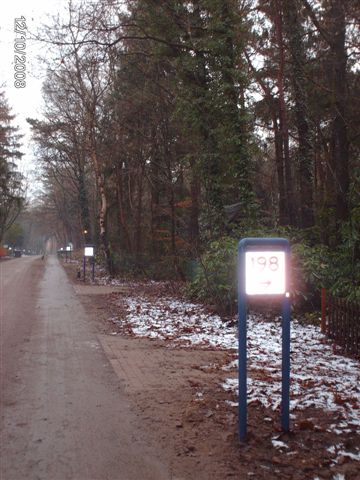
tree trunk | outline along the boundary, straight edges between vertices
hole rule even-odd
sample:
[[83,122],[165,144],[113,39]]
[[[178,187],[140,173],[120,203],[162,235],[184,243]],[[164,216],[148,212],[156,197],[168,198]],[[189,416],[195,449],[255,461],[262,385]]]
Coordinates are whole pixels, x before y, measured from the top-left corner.
[[286,188],[287,206],[289,217],[289,222],[292,226],[297,224],[296,212],[294,196],[295,195],[294,188],[292,165],[290,160],[289,139],[289,130],[286,105],[284,91],[285,59],[283,31],[283,21],[281,11],[279,7],[279,0],[275,0],[275,4],[276,6],[274,20],[276,36],[279,50],[279,65],[277,81],[279,96],[279,118],[281,143],[283,148],[285,181]]
[[151,215],[151,243],[152,255],[156,258],[159,256],[161,251],[158,238],[160,226],[160,200],[162,189],[162,183],[160,177],[160,167],[159,169],[160,162],[157,141],[155,129],[152,129],[151,135],[152,141],[152,152],[151,156],[152,160],[150,168]]
[[79,192],[79,203],[81,219],[82,234],[85,235],[84,231],[90,232],[90,216],[88,198],[86,186],[85,175],[83,168],[81,168],[79,172],[78,178]]
[[283,0],[284,24],[285,26],[291,60],[291,80],[293,92],[295,112],[295,117],[298,134],[298,156],[299,190],[300,195],[299,202],[299,226],[302,228],[307,228],[314,225],[314,197],[313,186],[314,166],[312,136],[308,118],[308,103],[306,91],[306,79],[305,72],[306,56],[302,40],[303,33],[298,13],[299,11],[299,2],[296,0]]
[[141,250],[142,230],[142,225],[143,193],[143,164],[139,168],[139,173],[137,181],[138,190],[138,194],[136,212],[135,240],[135,251],[138,262],[140,259]]
[[[193,92],[194,99],[194,103],[198,105],[197,110],[200,119],[199,126],[199,131],[203,147],[201,152],[203,159],[200,165],[203,175],[203,182],[205,189],[206,213],[206,219],[208,223],[208,232],[211,239],[219,231],[224,231],[225,224],[224,219],[224,210],[223,187],[220,179],[222,175],[217,143],[214,134],[214,116],[210,108],[208,98],[209,90],[207,61],[203,52],[197,50],[196,57],[196,67],[194,71],[187,71],[188,88]],[[200,7],[194,9],[195,24],[201,27],[202,23]],[[199,29],[197,34],[202,41],[203,30]]]
[[122,163],[121,161],[117,163],[116,170],[116,193],[118,209],[118,217],[120,230],[120,239],[122,235],[124,240],[122,245],[125,245],[125,250],[131,253],[132,247],[129,230],[128,227],[127,222],[125,218],[124,205],[124,201],[123,182],[124,182],[122,170]]
[[287,207],[286,194],[286,190],[284,172],[284,165],[283,146],[281,133],[280,133],[278,124],[278,120],[275,113],[273,111],[273,119],[275,150],[275,159],[277,175],[279,195],[278,198],[279,224],[283,226],[289,224],[289,219]]
[[101,170],[99,159],[94,145],[92,145],[91,150],[91,157],[94,167],[94,172],[95,170],[97,188],[99,196],[100,203],[99,218],[99,234],[101,242],[104,252],[108,271],[111,276],[114,274],[114,270],[113,265],[111,252],[107,234],[106,222],[107,218],[107,199],[105,185],[105,179],[104,174]]
[[285,180],[284,167],[284,163],[283,140],[281,132],[279,129],[279,103],[275,98],[267,84],[263,80],[259,72],[255,69],[249,56],[245,51],[245,55],[249,65],[264,93],[266,102],[272,119],[274,134],[275,158],[278,186],[278,208],[279,224],[283,226],[288,225],[289,221],[288,209]]
[[189,236],[191,248],[191,250],[196,258],[198,254],[199,250],[199,235],[200,231],[199,226],[199,201],[201,188],[200,185],[200,179],[196,171],[196,166],[195,161],[192,156],[190,160],[191,178],[190,190],[191,196],[191,205],[189,227]]
[[[233,1],[223,0],[221,4],[220,16],[221,22],[221,28],[224,39],[219,39],[221,46],[221,73],[222,87],[224,94],[225,100],[223,108],[223,122],[226,124],[229,137],[224,143],[227,147],[225,150],[223,145],[221,145],[221,150],[227,153],[230,171],[233,177],[231,182],[232,190],[230,198],[225,198],[228,203],[241,202],[243,212],[245,217],[254,213],[251,208],[253,203],[252,192],[253,194],[250,178],[250,160],[248,148],[248,137],[246,121],[244,121],[244,112],[245,106],[241,96],[244,90],[244,82],[241,76],[236,77],[235,34],[235,24],[239,19],[235,17],[235,7]],[[248,215],[244,214],[248,210]]]
[[347,55],[345,43],[345,11],[346,1],[331,0],[331,5],[329,14],[331,47],[330,57],[331,79],[333,95],[333,114],[331,148],[331,167],[334,177],[334,185],[336,208],[336,215],[339,223],[348,219],[349,215],[349,207],[348,198],[350,181],[349,180],[349,151],[348,136],[346,120],[347,86],[347,75],[346,71],[347,59]]

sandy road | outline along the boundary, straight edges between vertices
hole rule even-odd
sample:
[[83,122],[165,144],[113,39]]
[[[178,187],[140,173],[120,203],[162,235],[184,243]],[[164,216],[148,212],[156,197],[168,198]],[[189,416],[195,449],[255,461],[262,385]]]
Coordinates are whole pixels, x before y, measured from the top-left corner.
[[138,419],[131,410],[123,385],[113,371],[99,344],[94,329],[59,263],[55,257],[49,257],[45,263],[40,258],[26,257],[0,263],[1,339],[1,425],[0,480],[7,480],[160,480],[173,478],[167,464],[166,455],[147,442]]

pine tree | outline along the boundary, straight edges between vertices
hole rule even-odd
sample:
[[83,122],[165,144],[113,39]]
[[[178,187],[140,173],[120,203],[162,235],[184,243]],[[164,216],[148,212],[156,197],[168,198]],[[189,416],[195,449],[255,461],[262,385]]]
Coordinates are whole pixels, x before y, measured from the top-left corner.
[[5,233],[15,221],[21,210],[25,201],[24,195],[23,176],[17,171],[16,160],[21,159],[22,154],[19,150],[21,146],[20,141],[21,137],[17,127],[13,125],[14,116],[12,115],[6,99],[4,92],[0,92],[0,242]]

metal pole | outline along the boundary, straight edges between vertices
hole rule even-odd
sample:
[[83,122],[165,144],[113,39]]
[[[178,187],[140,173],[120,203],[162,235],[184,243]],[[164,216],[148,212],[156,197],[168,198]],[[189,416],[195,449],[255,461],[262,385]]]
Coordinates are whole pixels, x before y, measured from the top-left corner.
[[239,377],[239,435],[240,441],[245,441],[247,434],[247,342],[246,307],[246,299],[239,305]]
[[85,283],[85,279],[86,263],[86,258],[84,255],[83,260],[83,280]]
[[282,316],[282,395],[281,418],[282,431],[289,432],[290,428],[289,414],[290,406],[290,331],[291,309],[290,297],[285,296],[283,301]]
[[92,280],[94,283],[95,269],[95,259],[96,258],[92,257]]
[[246,440],[247,432],[247,306],[245,290],[245,274],[244,249],[240,245],[238,255],[238,346],[238,360],[239,364],[238,375],[239,394],[238,398],[239,404],[239,438],[242,442]]

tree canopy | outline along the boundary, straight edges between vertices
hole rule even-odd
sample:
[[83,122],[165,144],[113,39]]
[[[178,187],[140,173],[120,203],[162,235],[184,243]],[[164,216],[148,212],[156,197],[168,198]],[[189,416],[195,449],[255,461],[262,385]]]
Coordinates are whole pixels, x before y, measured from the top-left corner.
[[18,131],[17,127],[13,125],[14,117],[6,100],[4,92],[0,92],[0,243],[6,231],[12,226],[20,212],[24,204],[25,199],[24,192],[23,178],[17,169],[16,160],[21,159],[22,155],[20,150],[21,146],[20,142],[21,136]]
[[90,240],[100,243],[110,272],[128,270],[186,277],[192,260],[201,258],[214,242],[258,232],[298,231],[310,247],[318,245],[335,249],[346,243],[354,261],[359,261],[359,171],[359,120],[360,102],[359,79],[359,4],[352,0],[241,0],[198,0],[194,2],[175,0],[130,0],[123,2],[70,2],[67,21],[58,21],[38,34],[52,46],[53,58],[48,58],[48,71],[43,90],[46,101],[45,120],[31,122],[46,183],[47,207],[58,221],[54,233],[63,242],[72,241],[79,245]]

